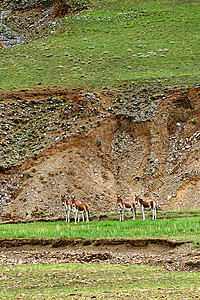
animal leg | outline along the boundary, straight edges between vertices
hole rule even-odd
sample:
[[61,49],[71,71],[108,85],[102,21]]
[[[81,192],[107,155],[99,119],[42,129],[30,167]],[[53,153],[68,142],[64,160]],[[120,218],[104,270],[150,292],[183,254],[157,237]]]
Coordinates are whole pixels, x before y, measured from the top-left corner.
[[76,209],[73,208],[72,211],[75,219],[76,213]]
[[124,221],[124,209],[122,212],[122,221]]
[[64,208],[66,216],[66,223],[67,221],[67,211],[65,207]]
[[65,211],[66,213],[66,221],[67,223],[68,219],[67,211]]
[[89,214],[87,210],[86,212],[86,223],[90,222],[89,221]]
[[69,211],[69,223],[70,221],[70,220],[71,208]]
[[78,212],[77,210],[75,213],[75,226],[77,224],[77,220]]
[[142,210],[143,220],[145,220],[145,216],[144,207],[142,205]]
[[155,220],[157,216],[156,217],[157,211],[157,207],[155,205],[155,209],[154,218]]
[[80,222],[80,211],[78,214],[78,222]]
[[132,212],[133,212],[133,220],[135,220],[136,214],[136,212],[134,208]]
[[85,221],[84,218],[84,212],[82,212],[82,217],[83,223]]

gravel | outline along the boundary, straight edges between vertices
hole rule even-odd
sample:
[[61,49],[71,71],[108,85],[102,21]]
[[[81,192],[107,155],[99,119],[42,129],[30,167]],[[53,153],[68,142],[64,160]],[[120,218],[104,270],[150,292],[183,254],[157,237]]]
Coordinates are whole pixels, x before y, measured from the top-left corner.
[[184,245],[185,246],[169,250],[163,249],[163,251],[150,251],[146,248],[142,249],[133,249],[127,252],[121,252],[117,251],[116,247],[113,247],[112,252],[109,247],[109,251],[96,249],[91,251],[66,249],[45,248],[45,247],[39,249],[33,248],[28,250],[24,250],[20,248],[12,249],[1,248],[0,253],[0,265],[4,266],[9,265],[34,264],[64,263],[99,264],[137,265],[142,265],[159,266],[168,271],[200,271],[200,249],[192,246]]

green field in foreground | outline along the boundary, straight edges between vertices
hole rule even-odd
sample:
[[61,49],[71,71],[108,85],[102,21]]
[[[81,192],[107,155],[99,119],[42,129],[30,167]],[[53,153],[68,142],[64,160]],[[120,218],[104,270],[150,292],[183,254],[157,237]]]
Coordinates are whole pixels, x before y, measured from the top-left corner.
[[200,243],[200,217],[192,217],[190,218],[183,218],[161,219],[154,220],[150,219],[143,220],[139,219],[134,220],[125,220],[124,222],[114,221],[92,221],[87,224],[82,222],[78,223],[75,227],[74,222],[69,223],[63,222],[48,222],[44,223],[40,222],[36,223],[16,224],[0,224],[0,238],[53,238],[51,239],[60,238],[166,238],[180,240],[192,241],[195,243]]
[[168,299],[198,299],[200,295],[199,281],[200,277],[198,272],[169,272],[157,267],[130,265],[125,266],[115,265],[93,265],[71,264],[54,264],[50,265],[23,265],[0,267],[0,299],[95,299],[159,299],[163,298]]
[[27,88],[41,86],[57,86],[61,87],[80,86],[89,88],[118,84],[125,81],[131,81],[134,85],[137,81],[150,82],[159,82],[167,86],[172,87],[177,85],[192,86],[200,82],[200,67],[199,63],[200,51],[199,43],[200,15],[200,1],[172,0],[166,1],[162,0],[136,1],[127,0],[123,1],[104,0],[97,2],[91,0],[90,4],[93,9],[81,13],[61,20],[59,29],[50,28],[51,32],[47,37],[28,44],[18,46],[7,49],[0,49],[0,88],[6,89],[15,88]]

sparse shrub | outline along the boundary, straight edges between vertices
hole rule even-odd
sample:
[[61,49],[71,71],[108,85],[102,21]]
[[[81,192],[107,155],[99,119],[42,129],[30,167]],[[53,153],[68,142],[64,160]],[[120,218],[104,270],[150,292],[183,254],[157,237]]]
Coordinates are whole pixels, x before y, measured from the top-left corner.
[[0,173],[5,173],[5,169],[4,165],[0,165]]
[[99,146],[100,148],[101,142],[99,139],[96,144],[98,148]]
[[14,120],[13,118],[13,122],[16,124],[19,124],[20,120],[21,119],[16,118]]
[[16,0],[14,2],[17,4],[19,4],[23,1],[21,0]]

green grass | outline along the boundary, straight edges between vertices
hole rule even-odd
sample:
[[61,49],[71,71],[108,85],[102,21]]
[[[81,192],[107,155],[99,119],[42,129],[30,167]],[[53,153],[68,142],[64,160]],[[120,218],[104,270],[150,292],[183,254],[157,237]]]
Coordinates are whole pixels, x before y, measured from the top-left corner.
[[166,238],[192,241],[195,243],[200,242],[200,217],[196,217],[192,218],[176,218],[160,220],[159,219],[155,220],[147,219],[145,221],[141,220],[127,220],[123,222],[115,221],[93,221],[88,223],[88,224],[80,222],[75,227],[74,222],[69,223],[61,222],[33,223],[21,224],[14,224],[0,225],[0,238],[77,238]]
[[55,33],[51,33],[48,37],[29,44],[8,49],[0,50],[0,75],[1,81],[0,85],[2,89],[35,87],[39,85],[44,86],[68,86],[99,87],[103,85],[112,85],[127,81],[137,83],[137,81],[158,82],[168,85],[194,85],[199,83],[200,75],[199,58],[200,54],[199,39],[199,31],[200,5],[199,1],[174,0],[162,1],[155,0],[145,1],[108,1],[98,2],[98,7],[62,21],[62,28]]
[[[200,217],[200,210],[185,210],[167,211],[162,211],[159,210],[158,214],[157,212],[157,219],[179,218],[188,217]],[[119,220],[119,213],[109,213],[105,215],[110,219],[108,220]],[[152,218],[152,212],[150,211],[145,211],[145,216],[148,220],[148,218]],[[137,219],[141,219],[142,217],[142,213],[141,211],[137,211]],[[127,213],[127,217],[131,218],[131,214]],[[98,214],[100,215],[95,215],[93,216],[99,217],[103,214]]]
[[128,266],[110,265],[92,265],[70,264],[53,264],[51,265],[24,265],[0,267],[0,299],[90,299],[94,298],[99,299],[159,299],[163,298],[168,299],[196,299],[200,296],[199,281],[199,272],[168,272],[156,267],[126,265]]

